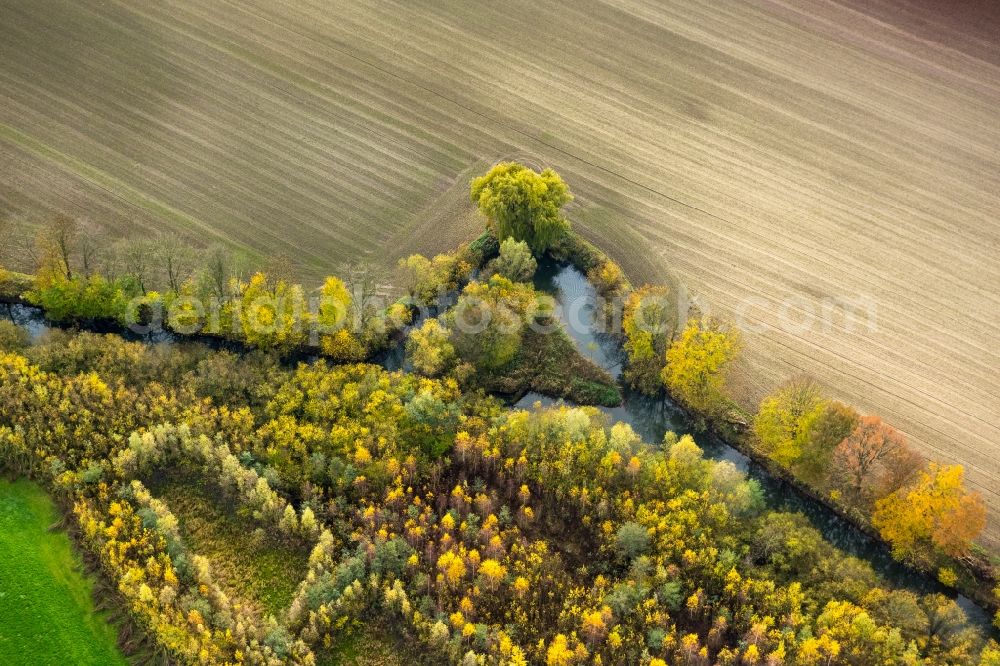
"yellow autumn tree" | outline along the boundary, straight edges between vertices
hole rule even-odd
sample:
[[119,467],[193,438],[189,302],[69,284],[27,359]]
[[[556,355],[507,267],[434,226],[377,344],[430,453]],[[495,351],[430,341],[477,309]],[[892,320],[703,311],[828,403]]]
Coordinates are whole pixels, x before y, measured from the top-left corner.
[[344,282],[337,277],[329,276],[319,291],[319,303],[317,308],[315,325],[320,337],[320,345],[324,355],[339,361],[361,361],[367,356],[367,351],[356,333],[359,323],[352,320],[351,316],[353,299]]
[[963,486],[964,468],[959,465],[944,466],[933,463],[911,485],[900,489],[877,502],[872,521],[882,536],[892,544],[894,555],[901,559],[927,560],[936,550],[953,557],[961,556],[967,553],[973,540],[981,533],[986,521],[985,507],[978,493],[970,493]]
[[807,472],[810,479],[814,479],[826,470],[834,448],[855,428],[857,416],[851,408],[824,398],[814,382],[805,378],[798,378],[788,382],[772,394],[763,399],[754,422],[754,429],[761,446],[769,456],[784,466]]
[[569,647],[567,637],[562,634],[557,634],[554,638],[547,651],[546,656],[546,662],[547,666],[569,666],[574,663],[575,657],[574,651]]
[[304,343],[306,339],[304,324],[307,317],[305,295],[300,285],[287,283],[281,280],[271,283],[264,273],[258,272],[253,275],[247,283],[239,283],[235,285],[240,298],[231,306],[237,309],[235,319],[239,325],[241,337],[249,344],[263,348],[292,349]]
[[325,281],[319,292],[319,303],[317,315],[317,324],[321,333],[333,333],[349,325],[352,300],[351,295],[343,281],[336,277],[330,275]]
[[625,378],[633,387],[644,393],[653,394],[660,390],[659,380],[663,367],[664,355],[677,326],[676,312],[672,304],[670,290],[666,287],[646,285],[629,294],[624,306],[622,328],[625,337],[623,346],[628,356],[628,366],[625,371]]
[[441,325],[438,319],[430,318],[420,328],[412,331],[406,343],[406,352],[409,359],[415,369],[422,374],[432,377],[440,374],[450,366],[455,360],[455,349],[450,340],[450,331]]
[[495,559],[486,559],[480,564],[479,571],[486,581],[488,586],[491,590],[496,589],[499,584],[507,574],[506,568]]
[[725,409],[729,401],[725,394],[725,388],[727,371],[738,355],[741,345],[741,339],[737,330],[725,328],[716,322],[691,319],[678,339],[671,344],[666,353],[666,365],[661,376],[669,392],[686,406],[699,414],[711,417],[719,416]]

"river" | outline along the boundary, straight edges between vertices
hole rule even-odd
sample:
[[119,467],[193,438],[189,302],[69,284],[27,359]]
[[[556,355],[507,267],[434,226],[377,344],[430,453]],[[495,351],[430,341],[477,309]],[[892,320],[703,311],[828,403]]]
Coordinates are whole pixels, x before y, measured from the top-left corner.
[[[615,408],[597,407],[613,421],[627,422],[646,442],[661,443],[667,431],[693,436],[708,458],[730,461],[762,486],[768,509],[802,513],[833,544],[849,554],[869,562],[875,571],[892,586],[920,593],[939,592],[957,600],[972,622],[987,634],[991,631],[990,616],[964,595],[959,595],[923,573],[895,561],[885,545],[873,539],[824,505],[770,474],[767,470],[717,436],[692,431],[691,421],[683,409],[668,398],[644,396],[623,386],[623,404]],[[533,281],[536,289],[552,296],[556,302],[554,314],[562,323],[580,351],[620,380],[624,353],[618,339],[601,332],[602,327],[597,320],[599,313],[598,294],[585,275],[573,266],[546,259],[541,261]],[[517,408],[530,409],[536,401],[548,406],[561,402],[532,392],[515,404]]]
[[[869,562],[876,572],[892,586],[911,590],[918,593],[939,592],[955,599],[966,612],[970,621],[988,635],[992,632],[989,614],[965,596],[956,594],[933,579],[893,560],[887,548],[864,533],[822,504],[804,495],[716,436],[694,432],[685,411],[668,398],[646,396],[623,387],[623,405],[613,408],[597,407],[613,421],[627,422],[646,442],[661,443],[667,431],[693,435],[707,458],[729,461],[759,483],[769,509],[802,513],[832,543],[847,553]],[[581,272],[572,266],[545,259],[540,263],[534,279],[535,289],[553,296],[556,305],[554,314],[562,323],[580,351],[620,380],[624,353],[617,338],[602,333],[597,323],[598,297],[595,289]],[[46,321],[40,309],[22,305],[1,305],[0,318],[11,320],[28,331],[33,342],[39,340],[53,325]],[[128,339],[155,344],[174,344],[185,339],[168,331],[144,333],[115,330]],[[390,370],[406,369],[403,342],[376,358],[377,363]],[[534,404],[553,405],[562,401],[529,392],[514,405],[518,408],[531,409]],[[453,302],[453,296],[441,302],[420,318],[433,314]],[[217,347],[231,347],[223,341],[209,340]]]

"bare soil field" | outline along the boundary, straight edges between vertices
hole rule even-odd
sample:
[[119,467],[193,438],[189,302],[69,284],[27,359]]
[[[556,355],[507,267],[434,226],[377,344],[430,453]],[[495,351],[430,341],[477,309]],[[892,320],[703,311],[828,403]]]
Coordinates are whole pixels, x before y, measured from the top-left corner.
[[[171,228],[199,242],[220,240],[258,255],[290,256],[309,279],[362,255],[390,265],[403,254],[444,250],[476,233],[478,223],[464,194],[469,177],[500,158],[556,167],[578,195],[570,214],[577,228],[623,263],[635,282],[677,280],[715,313],[743,318],[748,327],[741,390],[749,403],[791,374],[811,373],[835,395],[896,424],[930,457],[963,464],[993,512],[986,542],[1000,546],[1000,152],[1000,18],[993,2],[940,3],[929,0],[621,0],[490,4],[435,0],[365,3],[342,0],[140,1],[0,0],[0,213],[29,228],[57,209],[82,215],[118,233]],[[876,306],[875,327],[795,326],[835,299],[869,298]]]

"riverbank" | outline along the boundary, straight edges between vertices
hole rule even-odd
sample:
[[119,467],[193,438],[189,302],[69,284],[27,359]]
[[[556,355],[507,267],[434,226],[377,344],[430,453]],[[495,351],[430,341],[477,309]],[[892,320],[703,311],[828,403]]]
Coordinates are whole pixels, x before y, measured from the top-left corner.
[[471,280],[499,250],[494,234],[485,231],[478,238],[432,260],[419,257],[417,264],[403,262],[413,274],[408,294],[387,304],[376,293],[380,286],[368,275],[350,277],[351,285],[335,276],[329,276],[320,288],[313,290],[258,272],[248,279],[222,278],[210,285],[189,280],[165,293],[144,290],[142,282],[132,278],[107,278],[98,273],[72,275],[67,271],[43,281],[34,276],[0,269],[0,303],[40,307],[47,319],[59,325],[115,333],[149,341],[160,341],[172,336],[218,345],[240,345],[244,349],[274,350],[286,358],[306,359],[320,356],[335,362],[361,362],[377,358],[402,341],[410,327],[449,305],[449,299]]
[[[592,278],[608,277],[601,285],[604,292],[620,295],[627,294],[633,287],[617,267],[593,245],[572,236],[558,253],[558,257],[573,266],[574,274],[562,273],[564,279],[559,280],[554,269],[558,264],[550,262],[539,269],[535,287],[541,291],[555,291],[582,300],[582,311],[590,314],[592,324],[598,315],[596,289],[584,274],[584,268]],[[712,432],[727,446],[747,457],[764,470],[771,477],[779,480],[809,501],[819,505],[877,543],[887,553],[889,545],[869,523],[803,482],[786,469],[778,465],[754,445],[752,433],[731,424],[716,423]],[[587,349],[591,358],[614,378],[621,377],[623,358],[619,338],[605,334],[600,336],[594,331],[578,331],[575,326],[567,326],[570,338],[580,350]],[[968,570],[971,575],[960,578],[952,588],[994,613],[999,608],[991,591],[995,581],[983,572]],[[504,382],[511,378],[500,377],[496,385],[485,388],[518,399],[526,389],[543,390],[557,397],[571,397],[570,393],[545,384],[531,385],[521,382],[509,382],[516,390],[504,390]],[[137,337],[148,342],[192,340],[223,346],[239,352],[246,352],[251,348],[231,338],[201,334],[201,338],[191,335],[172,338]],[[320,356],[314,348],[286,352],[294,360],[308,360]],[[594,403],[610,406],[620,404],[620,397],[595,395]],[[113,321],[89,322],[93,326],[117,326],[118,330],[104,331],[136,334]],[[625,420],[628,405],[608,412],[611,418]],[[936,572],[910,567],[933,582],[937,580]],[[532,354],[538,354],[538,347],[527,343]],[[401,330],[395,340],[402,340],[405,333]],[[654,443],[662,439],[662,435],[650,438]],[[670,402],[674,409],[680,409],[674,402]]]
[[[715,421],[685,409],[662,388],[660,396],[686,415],[688,421],[702,424],[713,436],[744,455],[765,470],[769,476],[776,478],[846,522],[875,542],[889,554],[893,545],[873,527],[868,517],[841,504],[828,494],[815,488],[775,461],[757,446],[754,434],[743,414],[729,420]],[[970,599],[1000,620],[1000,601],[995,557],[982,550],[975,550],[962,559],[950,558],[947,567],[955,573],[955,581],[944,583],[939,569],[923,567],[912,562],[896,562]],[[618,276],[617,280],[601,285],[600,293],[586,297],[592,300],[598,295],[612,294],[623,298],[634,289],[619,267],[596,246],[571,234],[554,259],[570,266],[580,274],[565,278],[577,292],[576,298],[580,298],[580,280],[587,280],[592,291],[599,291],[593,284],[602,274]],[[629,361],[621,348],[621,337],[605,337],[600,342],[605,349],[604,357],[618,372]],[[546,280],[557,292],[565,286],[553,283],[550,275]],[[578,343],[587,344],[587,336],[576,336]]]
[[605,369],[586,357],[574,346],[571,336],[561,329],[543,333],[532,330],[529,326],[524,335],[521,348],[510,366],[494,373],[477,372],[475,376],[476,385],[491,393],[504,397],[516,402],[529,392],[534,392],[550,397],[568,400],[580,404],[616,407],[622,404],[622,394],[616,381]]
[[[791,472],[774,461],[756,447],[749,436],[730,433],[725,435],[717,428],[709,427],[709,431],[748,457],[756,464],[766,470],[769,475],[785,484],[801,495],[822,506],[842,520],[848,523],[883,549],[887,556],[891,557],[892,544],[887,540],[867,521],[860,519],[856,512],[851,512],[797,477]],[[992,616],[1000,614],[1000,603],[993,591],[997,581],[995,577],[980,572],[962,585],[945,585],[932,571],[893,559],[895,562],[962,595]]]
[[[778,476],[772,476],[761,466],[709,433],[700,433],[698,440],[707,457],[730,461],[760,483],[771,510],[803,513],[827,540],[848,554],[861,558],[870,564],[889,585],[922,593],[943,591],[934,580],[919,573],[908,573],[904,567],[892,561],[886,549],[866,534],[862,534],[853,524],[832,515],[825,505],[807,496]],[[629,393],[624,404],[616,408],[600,408],[613,421],[625,421],[631,423],[644,439],[655,444],[663,440],[663,433],[669,430],[681,433],[690,427],[690,417],[667,399],[652,399]],[[959,602],[966,610],[975,625],[988,632],[989,619],[986,615],[960,598]],[[555,276],[554,283],[567,286],[567,282]],[[601,357],[604,350],[595,349],[592,356]],[[611,345],[613,340],[602,338],[604,344]],[[584,280],[578,272],[574,279]]]

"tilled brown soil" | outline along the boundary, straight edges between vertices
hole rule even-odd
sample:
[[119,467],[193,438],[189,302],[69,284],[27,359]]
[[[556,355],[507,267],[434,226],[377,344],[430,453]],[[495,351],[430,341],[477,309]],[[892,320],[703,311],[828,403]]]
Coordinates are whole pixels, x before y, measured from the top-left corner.
[[[578,196],[571,213],[577,227],[622,262],[636,281],[672,279],[687,286],[705,308],[741,319],[748,331],[740,392],[751,403],[783,379],[803,371],[819,378],[833,394],[890,420],[930,457],[963,464],[992,510],[987,542],[1000,544],[1000,378],[1000,41],[995,4],[896,0],[631,0],[482,3],[441,0],[362,2],[307,0],[195,0],[79,2],[75,0],[0,0],[0,212],[27,228],[59,209],[85,216],[119,233],[128,228],[175,229],[199,241],[223,240],[257,254],[290,256],[306,278],[315,278],[363,255],[390,265],[402,254],[441,251],[474,234],[479,223],[465,199],[466,181],[493,161],[510,157],[559,169]],[[874,325],[844,326],[845,300],[875,307]]]

